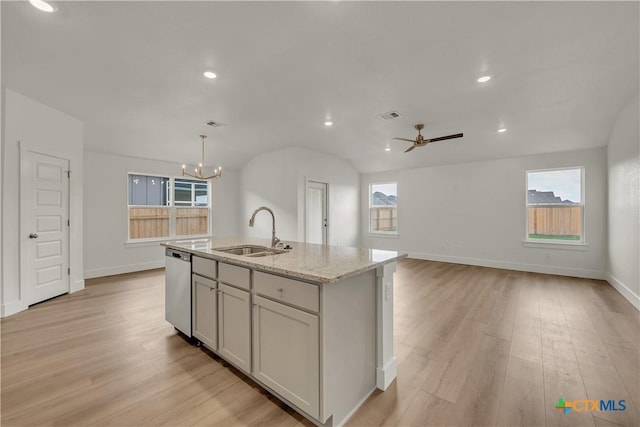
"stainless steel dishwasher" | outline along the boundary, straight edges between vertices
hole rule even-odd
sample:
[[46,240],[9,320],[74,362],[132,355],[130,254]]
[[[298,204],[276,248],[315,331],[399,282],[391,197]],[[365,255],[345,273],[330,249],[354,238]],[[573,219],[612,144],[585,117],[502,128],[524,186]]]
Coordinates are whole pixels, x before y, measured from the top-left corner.
[[191,254],[183,251],[167,248],[165,252],[166,257],[165,286],[165,319],[170,323],[178,330],[190,338],[192,337],[191,312]]

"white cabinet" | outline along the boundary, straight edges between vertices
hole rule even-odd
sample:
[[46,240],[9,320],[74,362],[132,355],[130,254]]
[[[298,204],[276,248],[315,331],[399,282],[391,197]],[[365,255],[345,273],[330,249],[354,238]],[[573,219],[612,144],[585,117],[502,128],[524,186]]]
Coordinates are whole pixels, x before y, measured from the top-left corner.
[[[237,286],[249,288],[249,270],[228,264],[220,263],[218,269],[215,261],[202,258],[194,257],[193,272],[199,274],[193,274],[192,278],[193,293],[192,312],[193,336],[203,344],[240,369],[248,373],[251,373],[251,304],[249,291],[237,288]],[[215,277],[217,272],[218,280],[224,280],[232,286],[199,275],[204,274]]]
[[253,376],[314,418],[319,418],[319,380],[320,376],[319,353],[319,327],[318,316],[259,296],[254,296],[253,331]]
[[310,283],[288,274],[273,274],[229,263],[214,256],[197,256],[192,256],[192,314],[193,336],[222,358],[244,372],[267,390],[290,405],[297,411],[317,425],[333,426],[345,424],[348,419],[377,386],[383,391],[395,377],[396,366],[392,344],[393,294],[386,290],[392,285],[394,265],[386,265],[329,283]]
[[217,350],[217,313],[216,290],[216,282],[210,279],[194,274],[192,276],[192,317],[193,331],[192,335],[199,340],[207,347],[213,350]]
[[224,358],[240,369],[248,373],[251,373],[251,330],[250,319],[251,313],[250,296],[249,292],[219,283],[218,296],[218,318],[219,328],[218,353]]

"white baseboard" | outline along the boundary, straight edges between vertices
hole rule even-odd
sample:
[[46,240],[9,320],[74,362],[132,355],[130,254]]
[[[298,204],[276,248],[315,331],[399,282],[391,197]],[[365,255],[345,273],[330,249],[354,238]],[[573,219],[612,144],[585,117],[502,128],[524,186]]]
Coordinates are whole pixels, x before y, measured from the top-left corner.
[[71,282],[70,285],[70,292],[68,293],[73,293],[84,289],[85,287],[85,283],[84,279],[80,279],[82,280],[76,280]]
[[397,375],[397,360],[395,356],[382,368],[377,368],[376,373],[376,384],[377,388],[383,391],[386,390],[396,377]]
[[101,277],[122,274],[153,269],[162,268],[165,266],[164,256],[162,260],[143,263],[132,264],[109,267],[85,270],[84,275],[85,279]]
[[631,303],[636,309],[640,311],[640,296],[636,294],[614,276],[609,272],[606,278],[607,282]]
[[22,301],[13,301],[15,302],[10,302],[2,304],[1,309],[0,317],[6,317],[11,315],[25,310],[28,308],[28,304]]
[[[0,317],[6,317],[28,309],[29,305],[22,301],[12,301],[14,302],[4,303],[0,308]],[[84,289],[84,280],[70,281],[70,286],[69,293],[77,292],[78,291]]]
[[411,252],[408,254],[409,258],[461,264],[488,267],[502,269],[559,275],[592,279],[606,280],[608,275],[603,271],[597,270],[581,269],[544,265],[518,263],[494,260],[481,259],[432,254],[416,253]]

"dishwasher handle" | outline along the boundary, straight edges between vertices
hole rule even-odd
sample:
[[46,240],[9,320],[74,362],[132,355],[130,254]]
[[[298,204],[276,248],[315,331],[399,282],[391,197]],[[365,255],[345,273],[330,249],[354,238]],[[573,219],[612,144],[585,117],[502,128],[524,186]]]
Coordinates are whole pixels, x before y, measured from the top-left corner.
[[191,254],[189,253],[167,248],[165,252],[165,255],[169,258],[173,258],[187,262],[191,262]]

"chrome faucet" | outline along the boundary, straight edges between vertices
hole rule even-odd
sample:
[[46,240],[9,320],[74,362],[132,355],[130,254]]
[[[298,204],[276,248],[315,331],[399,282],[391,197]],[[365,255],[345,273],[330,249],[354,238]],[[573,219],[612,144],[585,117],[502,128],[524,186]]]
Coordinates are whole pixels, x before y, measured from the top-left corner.
[[271,214],[272,218],[272,241],[271,246],[275,248],[279,243],[280,245],[280,239],[277,238],[275,232],[275,216],[273,212],[270,208],[263,206],[258,208],[257,208],[253,213],[249,221],[249,225],[250,227],[254,227],[255,216],[259,211],[264,210],[268,211]]

